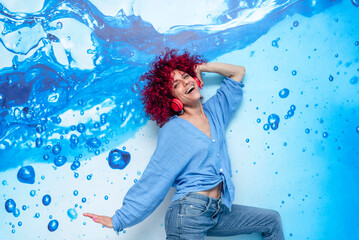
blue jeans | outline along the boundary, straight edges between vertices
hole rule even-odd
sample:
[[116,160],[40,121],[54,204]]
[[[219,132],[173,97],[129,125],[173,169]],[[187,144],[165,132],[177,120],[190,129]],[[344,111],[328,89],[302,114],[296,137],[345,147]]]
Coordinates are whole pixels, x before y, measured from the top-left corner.
[[195,240],[204,239],[205,236],[232,236],[242,234],[248,234],[256,232],[262,234],[264,240],[283,240],[284,238],[280,216],[278,212],[273,210],[259,208],[233,204],[231,212],[221,203],[221,199],[216,199],[197,193],[190,193],[171,203],[166,213],[165,220],[166,239],[171,240],[178,239]]

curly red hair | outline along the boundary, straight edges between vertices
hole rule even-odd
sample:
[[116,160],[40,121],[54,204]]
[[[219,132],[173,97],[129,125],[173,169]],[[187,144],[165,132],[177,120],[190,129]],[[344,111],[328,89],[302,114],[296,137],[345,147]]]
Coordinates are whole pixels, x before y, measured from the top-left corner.
[[169,120],[169,118],[177,113],[171,109],[170,104],[173,97],[171,93],[171,90],[173,78],[172,74],[173,70],[177,69],[187,73],[193,77],[196,77],[195,69],[198,64],[207,62],[205,59],[198,55],[192,55],[185,50],[183,54],[179,55],[177,50],[172,50],[166,49],[166,52],[156,57],[154,61],[151,65],[151,69],[141,76],[140,80],[147,81],[141,93],[141,99],[144,105],[144,110],[150,117],[153,120],[161,127]]

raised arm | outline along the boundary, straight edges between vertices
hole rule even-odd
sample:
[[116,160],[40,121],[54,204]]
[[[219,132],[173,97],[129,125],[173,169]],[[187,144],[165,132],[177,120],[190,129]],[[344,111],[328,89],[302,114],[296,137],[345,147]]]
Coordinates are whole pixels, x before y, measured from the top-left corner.
[[245,73],[245,69],[244,67],[230,64],[222,63],[210,62],[212,63],[205,63],[197,65],[196,70],[197,76],[203,84],[202,78],[201,77],[201,73],[204,72],[212,72],[217,73],[226,77],[228,77],[234,80],[234,81],[241,82],[243,79]]

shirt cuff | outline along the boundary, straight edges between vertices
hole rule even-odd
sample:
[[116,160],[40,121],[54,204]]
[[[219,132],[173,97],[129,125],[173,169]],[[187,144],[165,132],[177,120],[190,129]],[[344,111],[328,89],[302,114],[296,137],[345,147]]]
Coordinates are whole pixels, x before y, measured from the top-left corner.
[[114,231],[118,234],[116,235],[119,235],[119,232],[123,230],[123,226],[121,224],[118,216],[117,215],[116,213],[114,216],[113,214],[112,221]]
[[232,79],[228,77],[225,77],[225,79],[231,81],[234,85],[238,85],[243,88],[245,86],[243,82],[239,82]]

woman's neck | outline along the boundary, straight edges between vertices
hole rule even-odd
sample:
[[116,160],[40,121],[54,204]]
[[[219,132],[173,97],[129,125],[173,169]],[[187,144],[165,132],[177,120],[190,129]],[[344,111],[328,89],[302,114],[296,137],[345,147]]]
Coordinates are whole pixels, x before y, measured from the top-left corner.
[[205,118],[206,118],[206,116],[204,112],[202,103],[199,100],[195,105],[191,106],[188,106],[184,107],[184,113],[178,117],[180,117],[183,118],[189,120],[187,119]]

